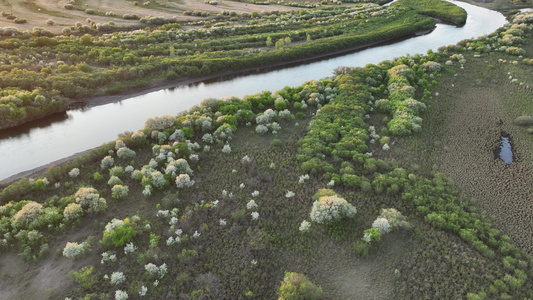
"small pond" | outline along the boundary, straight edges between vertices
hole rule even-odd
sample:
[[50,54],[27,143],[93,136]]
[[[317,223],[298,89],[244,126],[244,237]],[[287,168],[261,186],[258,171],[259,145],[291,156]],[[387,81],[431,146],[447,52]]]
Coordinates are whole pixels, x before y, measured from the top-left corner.
[[494,154],[495,154],[495,158],[499,158],[507,164],[509,164],[513,163],[514,159],[514,155],[513,155],[511,139],[509,134],[502,132],[501,137],[500,136],[501,143],[499,147],[495,149]]

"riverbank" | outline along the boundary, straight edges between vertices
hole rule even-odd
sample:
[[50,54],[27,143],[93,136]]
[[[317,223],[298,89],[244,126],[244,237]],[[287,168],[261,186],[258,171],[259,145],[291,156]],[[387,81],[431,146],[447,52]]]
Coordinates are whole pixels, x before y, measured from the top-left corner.
[[[375,46],[387,44],[406,39],[416,36],[430,33],[431,30],[417,32],[403,37],[384,40],[351,47],[346,49],[309,57],[302,58],[288,62],[282,62],[256,68],[249,68],[241,70],[185,79],[175,82],[155,82],[146,87],[130,89],[119,94],[115,95],[94,97],[72,101],[71,104],[81,103],[86,106],[91,107],[119,102],[130,98],[165,89],[173,88],[182,85],[197,84],[209,80],[213,80],[219,78],[229,77],[286,67],[333,57],[344,54],[358,51]],[[4,179],[0,180],[0,184],[7,185],[12,183],[25,177],[29,178],[43,175],[51,166],[58,166],[75,158],[83,156],[87,154],[98,147],[83,151],[33,169],[21,172]]]
[[400,41],[413,37],[431,33],[433,29],[428,30],[423,30],[395,38],[391,38],[355,46],[344,49],[288,61],[261,66],[203,76],[186,78],[178,81],[156,81],[147,86],[138,88],[134,88],[126,90],[116,95],[106,95],[76,100],[74,100],[70,103],[82,103],[90,107],[95,106],[118,102],[123,100],[164,89],[168,89],[184,85],[197,84],[205,81],[225,78],[272,70],[326,59],[362,50],[376,46],[384,45]]

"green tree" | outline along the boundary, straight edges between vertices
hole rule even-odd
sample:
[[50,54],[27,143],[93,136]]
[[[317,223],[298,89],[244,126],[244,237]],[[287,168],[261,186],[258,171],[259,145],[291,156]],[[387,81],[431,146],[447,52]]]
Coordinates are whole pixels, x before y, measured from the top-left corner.
[[267,37],[266,41],[266,45],[267,47],[271,47],[272,45],[272,40],[270,36],[268,37]]
[[85,34],[81,37],[80,38],[80,44],[85,45],[83,46],[88,46],[92,45],[93,41],[93,37],[89,34]]
[[291,43],[291,39],[288,35],[286,38],[285,36],[284,43],[285,45],[289,45]]
[[279,297],[278,300],[309,300],[320,299],[322,296],[322,289],[313,284],[304,274],[292,272],[286,272],[278,292]]
[[282,48],[284,45],[284,41],[283,39],[279,39],[275,44],[275,47],[278,48]]

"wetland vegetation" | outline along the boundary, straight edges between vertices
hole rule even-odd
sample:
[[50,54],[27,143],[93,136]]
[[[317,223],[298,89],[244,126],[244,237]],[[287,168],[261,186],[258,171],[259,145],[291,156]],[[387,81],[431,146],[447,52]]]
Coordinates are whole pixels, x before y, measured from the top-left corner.
[[286,64],[355,49],[367,45],[410,36],[418,32],[432,29],[436,22],[432,19],[421,14],[435,16],[435,11],[440,11],[439,17],[458,23],[464,22],[466,15],[465,11],[455,6],[452,11],[445,2],[431,12],[412,8],[419,5],[411,0],[403,0],[390,6],[382,6],[372,3],[348,5],[330,5],[315,8],[284,11],[276,10],[238,14],[233,11],[221,10],[218,14],[210,13],[198,20],[161,20],[155,17],[142,17],[138,27],[117,26],[111,21],[104,24],[93,18],[89,18],[74,22],[57,34],[43,27],[35,27],[26,31],[13,27],[1,27],[0,53],[0,86],[2,90],[0,108],[0,129],[15,126],[65,109],[69,102],[98,95],[116,94],[130,89],[210,75],[223,74],[250,69]]
[[[524,299],[533,298],[533,243],[530,200],[532,182],[531,127],[533,86],[530,61],[533,57],[533,13],[523,13],[490,35],[442,47],[436,52],[404,56],[359,68],[339,67],[331,77],[240,98],[205,99],[200,105],[180,114],[150,118],[141,131],[124,133],[116,140],[34,178],[25,178],[4,187],[0,194],[0,278],[0,290],[5,298],[96,299],[295,299],[427,299]],[[493,157],[493,148],[499,146],[501,131],[512,135],[514,162],[510,165]]]

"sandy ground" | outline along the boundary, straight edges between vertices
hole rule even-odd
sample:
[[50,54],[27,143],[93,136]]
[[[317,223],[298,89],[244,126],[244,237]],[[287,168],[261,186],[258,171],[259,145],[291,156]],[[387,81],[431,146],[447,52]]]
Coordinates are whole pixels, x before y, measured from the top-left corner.
[[[140,24],[138,20],[125,20],[121,17],[125,14],[135,14],[140,17],[151,16],[159,16],[181,20],[200,20],[205,18],[183,15],[184,10],[196,10],[216,14],[225,10],[234,11],[238,13],[258,11],[258,12],[276,10],[282,11],[287,10],[294,10],[298,8],[276,5],[257,5],[231,1],[219,1],[219,5],[211,5],[199,0],[167,1],[138,1],[139,5],[134,5],[134,1],[118,0],[77,0],[74,5],[87,9],[93,9],[97,14],[90,15],[81,10],[68,10],[63,7],[69,2],[65,0],[25,0],[21,1],[9,0],[3,0],[0,4],[0,10],[28,20],[26,24],[15,24],[13,20],[9,20],[4,17],[0,17],[0,27],[15,27],[22,31],[31,29],[35,27],[42,27],[54,33],[60,33],[63,28],[73,26],[77,21],[85,25],[88,18],[98,23],[106,23],[112,20],[117,26],[136,25]],[[107,12],[115,12],[115,17],[99,15],[98,13],[105,14]],[[55,25],[46,25],[49,19],[55,20]],[[33,8],[27,8],[30,3]]]

